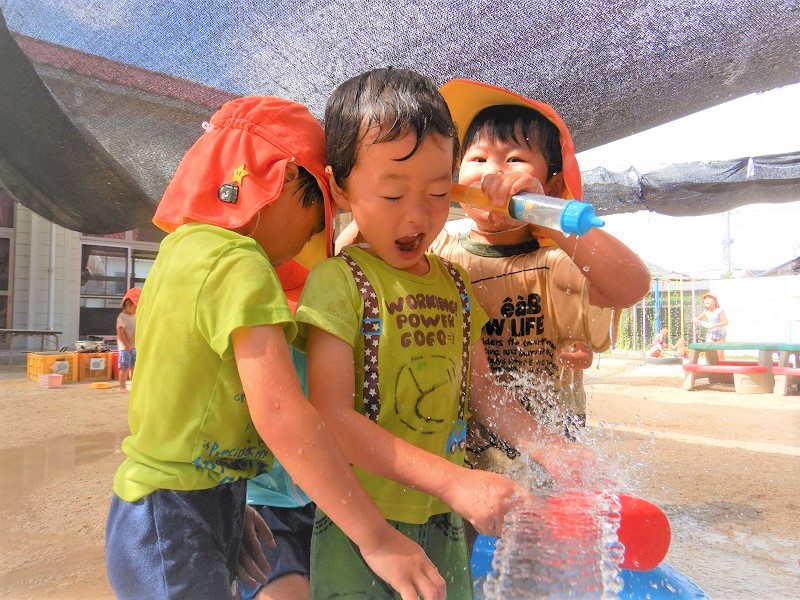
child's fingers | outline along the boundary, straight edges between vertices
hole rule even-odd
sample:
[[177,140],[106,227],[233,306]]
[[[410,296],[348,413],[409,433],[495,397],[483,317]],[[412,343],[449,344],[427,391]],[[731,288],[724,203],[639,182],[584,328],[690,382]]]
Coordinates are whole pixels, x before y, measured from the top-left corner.
[[414,589],[409,590],[412,594],[408,597],[412,600],[420,598],[424,600],[444,600],[446,597],[446,584],[444,580],[433,565],[431,564],[427,570],[414,582]]
[[258,565],[247,555],[240,553],[237,564],[237,577],[246,587],[255,588],[260,584],[263,585],[267,583],[268,579],[268,575],[271,570],[268,563],[265,571]]

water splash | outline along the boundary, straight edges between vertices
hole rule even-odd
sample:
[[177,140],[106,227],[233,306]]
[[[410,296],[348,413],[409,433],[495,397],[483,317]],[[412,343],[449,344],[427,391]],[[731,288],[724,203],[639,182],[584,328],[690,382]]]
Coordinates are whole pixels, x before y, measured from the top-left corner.
[[619,526],[619,503],[614,495],[602,493],[593,494],[539,490],[536,494],[520,500],[507,517],[502,538],[498,541],[492,565],[494,570],[484,585],[483,591],[485,599],[566,598],[616,598],[623,587],[618,566],[623,550],[617,539],[616,533]]
[[[498,540],[492,565],[493,571],[476,597],[491,600],[537,598],[617,598],[623,587],[619,567],[624,550],[617,537],[620,520],[618,499],[612,494],[593,490],[625,490],[616,464],[598,452],[598,463],[586,467],[574,483],[559,488],[553,478],[536,462],[523,455],[514,460],[506,474],[531,493],[507,514],[502,537]],[[544,429],[555,434],[563,435],[570,416],[562,408],[553,382],[531,373],[518,373],[508,377],[516,396],[535,417]],[[598,442],[591,430],[577,426],[573,430],[577,441],[597,448]]]

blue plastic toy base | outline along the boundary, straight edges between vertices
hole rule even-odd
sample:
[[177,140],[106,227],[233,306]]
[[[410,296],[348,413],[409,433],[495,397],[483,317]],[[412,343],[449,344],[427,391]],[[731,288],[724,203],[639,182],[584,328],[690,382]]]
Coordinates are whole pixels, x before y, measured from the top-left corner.
[[694,600],[708,600],[709,596],[690,579],[666,563],[663,563],[651,571],[634,571],[623,569],[621,575],[624,585],[624,589],[619,595],[619,599],[632,600],[646,599],[656,600],[680,598]]
[[[669,565],[664,563],[649,571],[635,571],[624,569],[620,572],[624,585],[624,590],[618,595],[621,600],[638,600],[642,599],[655,600],[673,600],[677,598],[692,600],[709,600],[709,596],[697,585],[687,577]],[[492,569],[491,564],[495,549],[496,537],[478,536],[474,545],[471,560],[472,575],[477,585],[482,585],[483,580],[489,575]]]

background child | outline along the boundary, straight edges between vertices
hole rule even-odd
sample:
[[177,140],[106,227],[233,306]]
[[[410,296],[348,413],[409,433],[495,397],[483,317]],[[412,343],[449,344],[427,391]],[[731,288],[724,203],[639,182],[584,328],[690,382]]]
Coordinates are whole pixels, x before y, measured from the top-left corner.
[[356,479],[318,413],[306,401],[295,375],[287,344],[297,329],[273,265],[289,262],[315,233],[326,229],[329,243],[331,214],[323,168],[323,131],[304,106],[278,98],[250,97],[231,101],[212,117],[206,133],[187,151],[156,212],[154,222],[168,232],[143,289],[138,316],[140,339],[136,384],[132,389],[129,411],[130,434],[121,445],[127,457],[116,473],[106,536],[106,558],[110,581],[118,598],[234,598],[234,576],[245,514],[245,480],[271,468],[274,455],[301,486],[341,525],[372,569],[406,598],[444,598],[444,583],[420,548],[389,527]]
[[[333,196],[341,208],[351,211],[364,243],[348,247],[339,257],[319,263],[308,278],[296,315],[308,347],[310,401],[323,413],[361,481],[394,527],[421,543],[446,580],[448,599],[473,598],[462,516],[484,533],[499,533],[511,500],[522,490],[504,476],[463,467],[466,416],[469,412],[550,466],[564,460],[565,468],[578,470],[592,454],[559,438],[542,436],[534,419],[506,396],[491,375],[479,335],[485,318],[463,270],[425,252],[447,219],[457,146],[456,132],[445,103],[431,81],[416,72],[389,68],[366,72],[340,85],[329,98],[325,118],[328,167]],[[320,506],[312,540],[312,598],[354,597],[389,598],[390,594],[368,570]]]
[[[469,233],[458,235],[442,234],[430,248],[441,256],[465,267],[478,299],[490,316],[482,335],[491,368],[515,394],[520,405],[535,413],[552,405],[560,389],[558,351],[574,341],[585,341],[589,347],[601,350],[607,348],[612,309],[632,305],[647,292],[650,279],[646,267],[629,248],[599,228],[579,237],[575,237],[462,205],[471,221]],[[550,106],[490,85],[466,80],[453,80],[440,88],[458,128],[462,149],[459,183],[481,187],[484,195],[508,198],[518,192],[527,191],[569,199],[580,197],[581,181],[572,141],[565,124]],[[480,468],[503,472],[518,451],[511,445],[477,425],[470,428],[468,462]]]
[[[697,317],[693,318],[693,322],[698,323],[707,329],[706,338],[706,342],[711,343],[725,343],[727,340],[727,335],[726,326],[729,324],[728,319],[723,310],[719,305],[717,297],[709,293],[705,293],[702,297],[704,312]],[[724,360],[724,350],[718,350],[719,360]]]
[[131,379],[136,361],[135,336],[135,316],[141,292],[140,288],[131,288],[126,293],[121,303],[123,309],[118,316],[116,322],[117,344],[119,352],[118,359],[118,379],[121,393],[127,392],[127,382],[130,375]]
[[669,347],[668,328],[662,328],[654,337],[651,343],[651,346],[646,353],[647,357],[659,358],[664,356]]

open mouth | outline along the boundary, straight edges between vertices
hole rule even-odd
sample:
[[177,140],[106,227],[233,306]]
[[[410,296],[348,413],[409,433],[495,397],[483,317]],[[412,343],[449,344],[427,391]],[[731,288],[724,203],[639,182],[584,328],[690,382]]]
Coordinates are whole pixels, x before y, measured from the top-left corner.
[[401,253],[415,253],[420,247],[424,238],[423,233],[418,233],[406,236],[400,238],[395,241],[396,246]]

